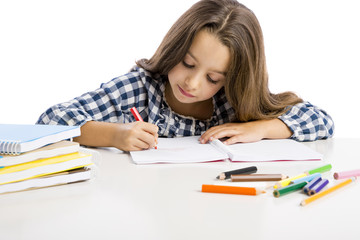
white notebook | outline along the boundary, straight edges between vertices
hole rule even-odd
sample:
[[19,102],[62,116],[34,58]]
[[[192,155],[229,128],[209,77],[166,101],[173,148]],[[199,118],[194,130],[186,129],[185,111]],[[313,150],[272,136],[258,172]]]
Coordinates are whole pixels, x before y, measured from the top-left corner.
[[192,137],[166,138],[159,138],[158,141],[157,149],[152,149],[140,151],[134,151],[130,152],[133,161],[137,164],[164,163],[186,163],[207,162],[229,160],[235,162],[251,162],[274,161],[297,161],[318,160],[322,160],[322,155],[301,143],[290,139],[270,140],[263,140],[252,143],[239,143],[226,146],[222,143],[218,144],[200,144],[197,135]]
[[38,159],[54,157],[55,156],[67,154],[76,152],[80,150],[80,146],[79,143],[75,142],[67,141],[60,141],[34,150],[17,155],[1,155],[0,153],[0,167],[15,165],[36,160]]
[[58,173],[44,176],[31,179],[12,183],[0,185],[0,194],[4,193],[35,189],[72,183],[89,180],[92,175],[91,168],[79,168],[81,169],[76,169],[68,171]]

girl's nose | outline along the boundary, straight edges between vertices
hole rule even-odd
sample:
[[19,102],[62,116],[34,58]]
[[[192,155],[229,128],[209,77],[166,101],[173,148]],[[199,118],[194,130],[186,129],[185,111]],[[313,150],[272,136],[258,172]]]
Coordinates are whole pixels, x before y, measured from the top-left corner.
[[200,74],[191,74],[193,75],[189,76],[185,79],[185,83],[187,88],[187,90],[193,90],[199,88],[201,84],[201,78]]

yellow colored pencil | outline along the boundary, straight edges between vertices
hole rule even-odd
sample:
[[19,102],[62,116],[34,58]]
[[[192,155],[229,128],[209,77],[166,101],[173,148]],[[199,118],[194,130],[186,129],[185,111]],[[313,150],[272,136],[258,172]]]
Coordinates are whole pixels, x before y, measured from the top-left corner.
[[354,177],[352,177],[338,184],[320,192],[304,200],[299,204],[302,206],[304,206],[319,198],[320,198],[332,192],[349,184],[355,181],[356,178]]
[[306,173],[302,173],[302,174],[297,175],[293,177],[287,178],[276,183],[273,187],[275,189],[277,189],[279,187],[284,187],[290,184],[290,182],[296,179],[301,178],[307,176],[307,174]]

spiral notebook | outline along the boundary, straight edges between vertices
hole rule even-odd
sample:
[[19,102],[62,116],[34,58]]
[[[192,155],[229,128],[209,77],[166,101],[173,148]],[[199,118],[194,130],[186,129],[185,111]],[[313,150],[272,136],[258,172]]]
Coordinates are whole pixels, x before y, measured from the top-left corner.
[[151,149],[147,150],[130,152],[133,161],[137,164],[162,163],[190,163],[207,162],[228,160],[234,162],[253,162],[276,161],[297,161],[320,160],[322,159],[322,155],[302,143],[287,139],[263,140],[252,143],[239,143],[226,146],[219,141],[208,144],[200,144],[198,140],[198,136],[193,137],[165,138],[159,138],[158,141],[157,149]]
[[37,125],[15,124],[0,124],[0,154],[19,154],[33,150],[52,143],[67,139],[70,139],[74,137],[80,136],[80,126],[47,125]]

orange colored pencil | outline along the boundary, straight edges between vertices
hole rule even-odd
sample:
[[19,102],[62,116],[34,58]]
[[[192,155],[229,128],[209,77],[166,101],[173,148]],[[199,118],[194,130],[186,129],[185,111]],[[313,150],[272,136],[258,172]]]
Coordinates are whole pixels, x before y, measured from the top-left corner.
[[257,188],[251,187],[243,187],[231,186],[211,185],[203,184],[202,187],[202,192],[215,193],[233,194],[248,195],[257,195],[261,193],[265,193],[265,191]]

